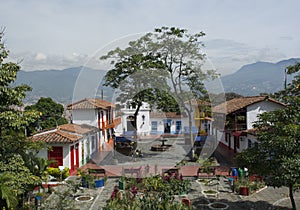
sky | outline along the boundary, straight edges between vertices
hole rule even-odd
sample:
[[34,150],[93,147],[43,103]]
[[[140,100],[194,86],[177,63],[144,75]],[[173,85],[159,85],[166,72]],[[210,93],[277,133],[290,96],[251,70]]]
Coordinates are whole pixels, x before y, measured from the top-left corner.
[[183,0],[84,0],[0,0],[0,27],[5,28],[5,35],[4,40],[7,48],[10,52],[10,59],[20,63],[22,70],[30,71],[34,70],[59,69],[81,66],[86,66],[98,69],[100,65],[98,57],[117,46],[123,46],[131,40],[135,40],[138,36],[162,26],[173,26],[187,29],[191,33],[203,31],[206,35],[202,38],[205,45],[203,49],[211,66],[223,75],[232,73],[238,70],[241,66],[259,61],[276,62],[286,59],[300,57],[300,15],[299,11],[300,5],[300,0]]

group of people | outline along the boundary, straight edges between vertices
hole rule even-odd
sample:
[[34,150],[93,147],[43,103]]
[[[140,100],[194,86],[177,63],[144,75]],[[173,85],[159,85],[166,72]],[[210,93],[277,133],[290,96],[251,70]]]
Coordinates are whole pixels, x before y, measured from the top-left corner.
[[249,172],[247,167],[245,166],[242,168],[231,168],[231,176],[235,179],[247,178],[249,176]]
[[234,181],[238,179],[247,178],[249,177],[249,171],[247,167],[245,166],[242,168],[231,168],[230,174],[231,172],[231,176],[228,180],[230,184],[232,192],[234,192]]

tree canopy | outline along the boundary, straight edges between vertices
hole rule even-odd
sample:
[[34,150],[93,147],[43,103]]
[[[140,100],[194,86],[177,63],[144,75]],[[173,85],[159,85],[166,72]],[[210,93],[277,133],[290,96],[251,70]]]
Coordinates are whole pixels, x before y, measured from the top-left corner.
[[191,128],[191,103],[188,107],[186,103],[195,98],[202,98],[207,95],[203,82],[206,78],[216,76],[215,71],[209,71],[205,72],[201,70],[206,56],[201,52],[203,45],[199,40],[205,34],[202,32],[191,34],[185,29],[173,27],[164,27],[155,29],[153,33],[148,33],[135,41],[129,42],[129,46],[125,49],[117,48],[111,51],[106,55],[101,57],[101,59],[110,59],[113,67],[105,76],[105,84],[121,90],[120,97],[125,100],[132,100],[138,105],[136,110],[135,117],[143,100],[144,101],[163,109],[171,103],[173,107],[176,101],[175,107],[188,114],[190,119],[190,130]]
[[12,86],[21,67],[17,64],[12,62],[6,62],[9,53],[2,40],[4,34],[2,30],[0,33],[0,208],[15,208],[24,194],[26,194],[33,189],[33,187],[41,183],[41,179],[30,171],[24,160],[28,158],[27,151],[34,150],[40,146],[26,139],[25,132],[26,125],[27,126],[38,118],[38,114],[34,111],[22,111],[23,102],[22,101],[26,95],[26,91],[32,89],[26,85]]
[[[267,184],[275,187],[288,186],[290,198],[294,209],[296,209],[296,206],[293,195],[293,189],[296,184],[300,184],[300,109],[299,86],[299,74],[287,87],[286,89],[278,93],[278,96],[287,104],[287,108],[268,112],[266,112],[260,115],[258,120],[255,124],[255,128],[257,129],[257,138],[259,142],[257,146],[244,151],[237,157],[237,161],[241,164],[247,164],[253,172],[260,174],[266,177]],[[290,73],[299,72],[300,68],[298,63],[296,65],[288,67]]]
[[25,107],[26,112],[27,111],[34,111],[38,112],[40,116],[38,120],[37,120],[28,127],[29,131],[29,133],[32,133],[42,129],[47,129],[56,127],[63,124],[67,123],[67,120],[63,117],[62,117],[64,110],[64,106],[58,103],[57,103],[50,98],[47,98],[41,97],[36,104],[29,106]]

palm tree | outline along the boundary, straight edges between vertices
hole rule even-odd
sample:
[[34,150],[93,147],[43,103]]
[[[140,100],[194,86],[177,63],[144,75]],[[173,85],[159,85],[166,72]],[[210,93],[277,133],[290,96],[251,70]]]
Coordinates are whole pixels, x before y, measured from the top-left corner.
[[18,204],[18,198],[16,193],[12,186],[12,185],[8,184],[12,181],[11,175],[7,172],[3,173],[0,173],[0,206],[1,210],[4,206],[5,207],[14,209]]

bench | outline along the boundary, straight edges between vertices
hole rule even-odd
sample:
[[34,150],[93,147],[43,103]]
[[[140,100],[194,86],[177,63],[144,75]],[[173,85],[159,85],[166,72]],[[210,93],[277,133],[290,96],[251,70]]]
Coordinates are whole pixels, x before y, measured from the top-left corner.
[[200,178],[200,177],[203,178],[207,177],[210,178],[215,177],[216,173],[216,169],[215,167],[211,167],[207,170],[209,171],[207,171],[203,168],[200,167],[197,172],[197,177]]
[[165,175],[166,173],[170,175],[175,174],[176,178],[179,174],[179,169],[177,168],[170,168],[168,169],[162,169],[162,175]]
[[142,167],[138,167],[140,168],[127,168],[123,169],[123,174],[126,175],[126,174],[129,175],[129,173],[132,177],[133,174],[137,174],[135,175],[140,176],[141,174]]
[[100,168],[98,169],[90,169],[89,167],[88,172],[89,174],[98,176],[102,176],[106,177],[106,173],[105,169]]

